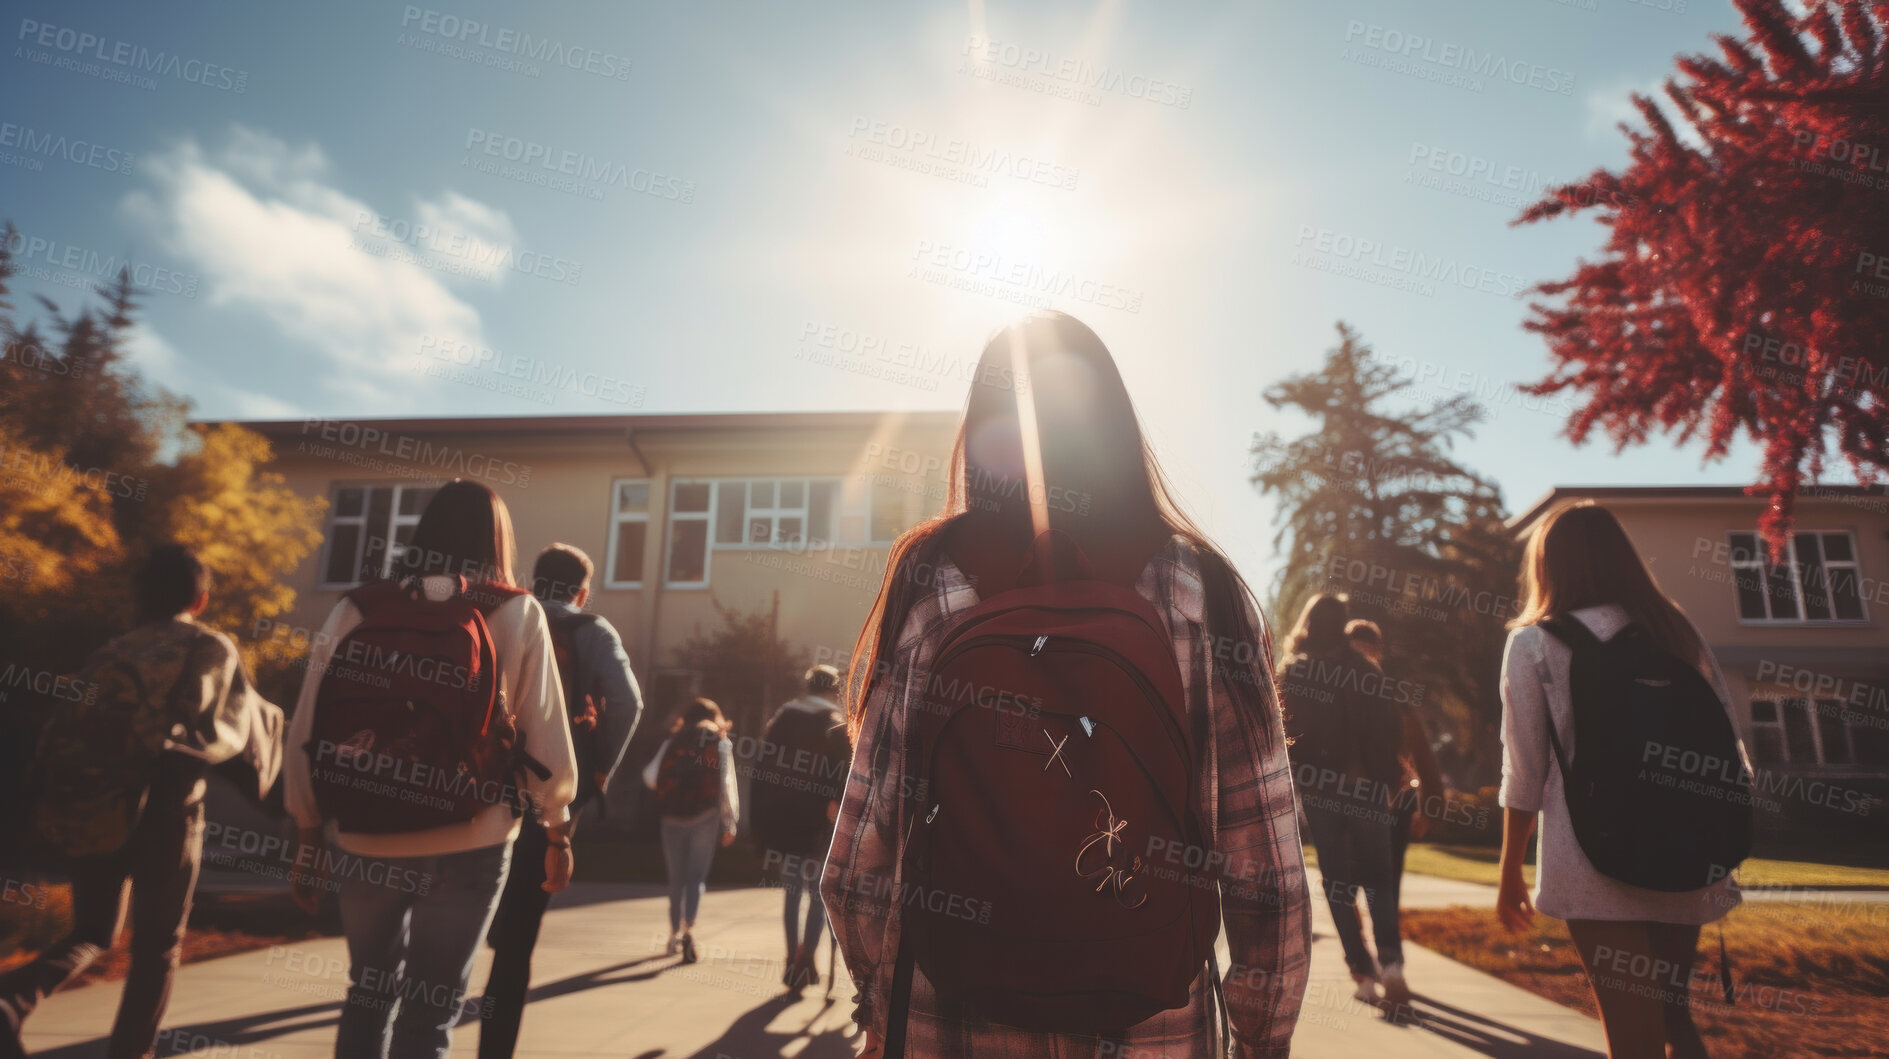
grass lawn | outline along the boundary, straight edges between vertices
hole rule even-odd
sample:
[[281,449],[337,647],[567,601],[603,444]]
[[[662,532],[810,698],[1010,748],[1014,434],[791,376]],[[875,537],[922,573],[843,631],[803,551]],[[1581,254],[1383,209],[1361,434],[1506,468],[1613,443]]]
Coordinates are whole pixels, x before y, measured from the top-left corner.
[[[1739,883],[1746,887],[1840,887],[1889,889],[1889,868],[1827,864],[1796,860],[1752,858],[1745,861],[1738,872]],[[1496,847],[1441,845],[1415,843],[1407,850],[1406,871],[1495,886],[1499,881],[1499,851]],[[1534,880],[1533,863],[1524,866],[1524,874],[1532,887]],[[1306,850],[1308,865],[1317,863],[1313,850],[1308,846]]]
[[[1738,1003],[1727,1006],[1720,991],[1717,925],[1705,928],[1690,993],[1696,1020],[1713,1055],[1727,1059],[1775,1059],[1780,1056],[1873,1056],[1889,1038],[1889,917],[1883,906],[1769,902],[1741,906],[1722,921]],[[1538,915],[1530,935],[1513,936],[1500,927],[1491,909],[1461,906],[1444,909],[1414,909],[1403,912],[1404,934],[1410,940],[1564,1005],[1597,1017],[1591,991],[1563,923]]]

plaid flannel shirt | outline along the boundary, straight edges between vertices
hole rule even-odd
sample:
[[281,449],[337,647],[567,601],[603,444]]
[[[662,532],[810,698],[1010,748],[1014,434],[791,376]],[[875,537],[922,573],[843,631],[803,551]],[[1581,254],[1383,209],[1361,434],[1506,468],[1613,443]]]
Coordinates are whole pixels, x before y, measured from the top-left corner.
[[[1272,642],[1262,618],[1247,604],[1260,643],[1242,645],[1214,641],[1207,635],[1198,553],[1178,535],[1149,564],[1135,586],[1168,624],[1195,729],[1209,734],[1197,792],[1217,841],[1211,856],[1184,867],[1207,872],[1220,889],[1222,918],[1233,963],[1222,980],[1233,1041],[1217,1048],[1212,982],[1204,964],[1187,1003],[1133,1026],[1119,1043],[941,1019],[923,970],[914,970],[906,1051],[912,1056],[1045,1057],[1107,1056],[1111,1059],[1198,1059],[1228,1052],[1237,1057],[1286,1056],[1307,983],[1311,934],[1310,906],[1287,751],[1271,672]],[[856,1021],[884,1040],[900,931],[902,803],[905,711],[919,699],[935,649],[958,615],[975,605],[978,597],[965,576],[946,560],[905,619],[887,671],[872,684],[821,888],[847,966],[858,986]],[[1264,717],[1238,707],[1226,680],[1254,680],[1271,706]]]

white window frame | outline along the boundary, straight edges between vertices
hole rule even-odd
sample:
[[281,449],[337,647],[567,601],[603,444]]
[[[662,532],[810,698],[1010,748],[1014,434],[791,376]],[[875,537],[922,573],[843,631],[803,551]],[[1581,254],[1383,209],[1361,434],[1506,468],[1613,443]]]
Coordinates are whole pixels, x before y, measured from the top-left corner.
[[[1762,536],[1754,530],[1728,530],[1727,544],[1733,534],[1751,535],[1756,541],[1756,547],[1749,558],[1741,562],[1732,548],[1730,564],[1733,571],[1733,603],[1740,625],[1765,626],[1832,626],[1853,627],[1871,624],[1867,600],[1861,589],[1860,555],[1854,533],[1846,529],[1794,528],[1786,542],[1784,566],[1789,569],[1796,617],[1749,617],[1744,615],[1736,581],[1739,571],[1754,571],[1758,579],[1769,612],[1771,603],[1769,584],[1765,574],[1766,561]],[[1830,618],[1808,618],[1804,600],[1803,567],[1798,561],[1795,547],[1797,534],[1813,534],[1820,538],[1841,535],[1849,541],[1851,559],[1834,561],[1825,558],[1822,562],[1827,581],[1832,570],[1846,571],[1858,586],[1857,598],[1861,616],[1856,618],[1839,618],[1834,616],[1834,603]]]
[[[619,528],[624,523],[639,522],[645,524],[645,555],[647,555],[647,540],[650,506],[647,500],[641,511],[624,511],[620,500],[623,486],[641,484],[647,488],[653,484],[647,477],[623,477],[613,479],[611,484],[609,521],[607,529],[604,577],[600,580],[605,589],[634,590],[644,588],[645,580],[619,581],[614,579],[617,563]],[[646,579],[648,571],[644,571]]]
[[[1754,736],[1753,745],[1755,751],[1757,728],[1776,729],[1783,758],[1776,762],[1752,762],[1758,766],[1773,764],[1792,767],[1811,767],[1841,769],[1878,767],[1856,763],[1856,733],[1848,720],[1834,716],[1829,723],[1841,725],[1850,761],[1830,763],[1824,737],[1822,703],[1835,703],[1841,709],[1841,700],[1826,698],[1820,700],[1795,689],[1786,687],[1761,688],[1749,695],[1754,707],[1751,719]],[[1815,756],[1815,761],[1800,761],[1792,758],[1789,734],[1784,721],[1786,704],[1800,704],[1810,729]],[[1772,703],[1776,720],[1771,722],[1758,721],[1754,705],[1760,701]]]
[[[716,551],[768,551],[808,549],[815,541],[810,532],[811,500],[815,485],[832,485],[831,539],[819,539],[825,546],[872,548],[890,546],[897,538],[872,539],[872,490],[881,487],[866,475],[852,482],[844,475],[730,476],[702,476],[671,479],[668,509],[665,514],[662,579],[664,588],[695,589],[708,587],[712,577],[712,557]],[[669,581],[670,560],[675,546],[674,524],[678,521],[707,521],[707,550],[702,581]],[[722,487],[741,482],[744,506],[740,541],[726,542],[717,539]],[[710,490],[707,512],[678,513],[674,501],[677,488],[687,485],[704,485]],[[778,541],[781,517],[801,518],[801,541]],[[781,485],[795,482],[802,484],[802,503],[796,507],[781,507]],[[774,506],[761,508],[752,504],[756,483],[774,486]],[[769,541],[749,541],[750,529],[757,514],[769,522]],[[840,529],[850,519],[857,519],[861,530],[858,539],[851,538]],[[848,504],[848,485],[854,485],[855,503]]]
[[[360,581],[339,582],[327,580],[334,538],[333,528],[338,525],[353,525],[361,528],[356,551],[351,567],[358,570],[365,548],[374,535],[367,521],[372,508],[371,491],[375,489],[391,489],[388,524],[385,528],[387,547],[383,553],[380,577],[390,577],[398,553],[395,544],[398,529],[417,525],[424,510],[411,515],[404,515],[399,511],[404,490],[436,490],[438,486],[415,482],[374,481],[370,482],[335,482],[330,487],[330,513],[324,528],[324,540],[321,552],[318,589],[351,589],[360,586]],[[364,491],[361,514],[355,516],[338,516],[333,514],[335,496],[344,489],[360,489]]]

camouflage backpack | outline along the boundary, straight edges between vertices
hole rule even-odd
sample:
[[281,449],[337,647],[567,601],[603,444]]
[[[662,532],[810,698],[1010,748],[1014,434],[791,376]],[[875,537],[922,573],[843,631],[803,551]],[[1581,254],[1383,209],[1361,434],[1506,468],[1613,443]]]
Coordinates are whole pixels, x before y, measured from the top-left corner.
[[142,815],[160,756],[173,726],[183,721],[181,696],[191,688],[200,650],[214,638],[201,634],[175,644],[183,657],[181,669],[159,704],[145,683],[145,673],[126,638],[114,640],[90,659],[75,686],[82,692],[56,710],[41,730],[34,763],[32,830],[41,845],[67,857],[103,856],[124,847]]

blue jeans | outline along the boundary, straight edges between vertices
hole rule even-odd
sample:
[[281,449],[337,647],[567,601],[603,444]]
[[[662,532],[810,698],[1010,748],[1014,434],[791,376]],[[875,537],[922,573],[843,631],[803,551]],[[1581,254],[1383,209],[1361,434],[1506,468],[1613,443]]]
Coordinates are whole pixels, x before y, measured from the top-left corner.
[[475,952],[490,922],[509,867],[511,843],[436,856],[378,858],[341,854],[339,905],[350,958],[350,986],[337,1029],[336,1059],[448,1059],[452,1029],[462,1012]]
[[1363,891],[1370,913],[1379,966],[1402,962],[1397,878],[1394,873],[1393,820],[1389,806],[1373,810],[1367,806],[1327,807],[1307,803],[1304,812],[1315,848],[1328,902],[1349,970],[1360,975],[1372,973],[1372,958],[1366,948],[1357,903],[1358,892]]
[[[781,872],[782,885],[785,894],[784,923],[789,956],[802,944],[806,945],[810,955],[816,949],[825,925],[825,908],[817,883],[825,858],[825,850],[786,861]],[[803,894],[810,898],[803,928],[799,911]]]
[[721,829],[719,811],[709,811],[696,820],[680,820],[664,817],[661,821],[661,838],[669,884],[669,915],[672,933],[679,933],[695,922],[706,879],[712,864]]

